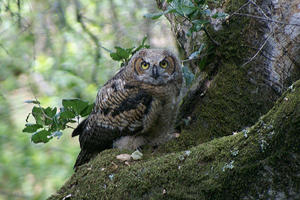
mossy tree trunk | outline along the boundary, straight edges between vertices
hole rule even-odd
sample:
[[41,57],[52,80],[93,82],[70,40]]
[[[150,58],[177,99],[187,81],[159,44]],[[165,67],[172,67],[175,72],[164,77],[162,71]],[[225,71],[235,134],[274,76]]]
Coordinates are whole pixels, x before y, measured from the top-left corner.
[[[253,1],[241,0],[227,0],[211,4],[211,9],[216,8],[230,14],[229,18],[215,30],[216,26],[207,27],[208,35],[201,32],[188,36],[188,30],[191,25],[189,21],[173,14],[167,15],[185,57],[187,58],[203,44],[207,47],[199,60],[195,59],[185,63],[196,75],[194,82],[184,98],[181,106],[178,124],[181,133],[179,137],[159,147],[155,153],[144,153],[144,158],[139,161],[132,161],[127,165],[117,160],[116,155],[127,152],[114,149],[102,152],[92,161],[78,170],[55,195],[49,199],[62,199],[66,197],[73,199],[277,199],[300,199],[300,84],[298,80],[300,76],[300,26],[294,25],[300,21],[300,0],[268,0]],[[157,0],[159,8],[166,9],[167,4]],[[204,58],[207,64],[200,70],[198,66],[202,66]]]

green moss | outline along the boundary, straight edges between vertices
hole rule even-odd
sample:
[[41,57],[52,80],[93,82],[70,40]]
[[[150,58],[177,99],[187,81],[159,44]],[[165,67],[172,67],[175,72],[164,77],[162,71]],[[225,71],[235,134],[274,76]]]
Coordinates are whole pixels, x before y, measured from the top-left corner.
[[[116,159],[116,155],[127,152],[114,149],[102,152],[92,161],[78,170],[62,188],[49,199],[61,199],[69,194],[75,199],[269,199],[280,198],[282,194],[291,199],[299,198],[300,184],[299,176],[300,166],[299,162],[300,156],[300,80],[294,84],[265,116],[258,118],[264,114],[272,107],[277,95],[268,88],[263,87],[263,78],[257,78],[254,83],[250,80],[247,67],[240,67],[249,53],[249,50],[243,47],[247,46],[248,33],[253,26],[250,19],[242,18],[231,19],[221,32],[214,33],[210,28],[213,38],[222,44],[214,49],[208,60],[210,64],[205,69],[206,76],[204,77],[209,88],[204,96],[198,91],[194,93],[192,98],[187,98],[183,105],[185,114],[184,118],[190,117],[189,124],[183,127],[180,137],[173,140],[163,145],[154,153],[149,149],[145,151],[143,160],[131,162],[129,167]],[[246,0],[236,0],[226,2],[227,13],[237,10]],[[231,133],[242,130],[235,135]],[[211,44],[207,38],[206,43]],[[257,122],[254,126],[247,128]]]
[[[209,64],[205,67],[204,72],[205,76],[203,78],[208,86],[208,91],[203,97],[201,89],[186,98],[182,106],[180,118],[191,119],[189,125],[184,127],[179,138],[160,147],[160,152],[169,152],[180,151],[210,140],[220,137],[232,134],[233,132],[241,130],[246,127],[253,125],[261,115],[265,114],[272,106],[278,96],[273,90],[264,83],[265,78],[256,73],[254,77],[251,77],[249,69],[255,69],[255,62],[242,68],[242,64],[246,62],[245,58],[249,57],[253,53],[253,49],[248,48],[250,43],[249,39],[260,30],[252,30],[255,25],[255,20],[245,17],[232,17],[229,22],[224,24],[222,30],[215,32],[212,27],[208,29],[214,39],[221,44],[216,47],[207,37],[204,41],[211,49],[207,59]],[[246,0],[237,0],[233,1],[220,1],[219,4],[226,4],[226,8],[225,12],[230,13],[234,12],[247,2]]]
[[180,137],[176,140],[172,141],[161,147],[162,151],[171,152],[179,150],[183,150],[201,143],[209,141],[215,138],[227,135],[231,135],[234,131],[238,131],[255,123],[257,119],[271,108],[273,104],[273,98],[270,98],[270,93],[264,92],[249,82],[246,70],[233,64],[223,64],[220,68],[218,73],[210,83],[209,89],[205,96],[199,99],[199,102],[192,102],[194,105],[187,105],[195,108],[190,115],[191,119],[190,125],[183,130]]
[[150,156],[140,161],[134,161],[128,166],[114,158],[122,152],[115,149],[102,152],[92,161],[78,170],[58,193],[48,199],[61,199],[71,193],[73,199],[259,199],[278,198],[284,196],[293,199],[299,198],[300,180],[298,174],[300,167],[299,161],[300,155],[300,108],[300,87],[299,80],[290,91],[286,92],[284,97],[279,100],[271,111],[260,119],[255,125],[248,129],[231,136],[222,137],[199,145],[188,150],[154,157]]

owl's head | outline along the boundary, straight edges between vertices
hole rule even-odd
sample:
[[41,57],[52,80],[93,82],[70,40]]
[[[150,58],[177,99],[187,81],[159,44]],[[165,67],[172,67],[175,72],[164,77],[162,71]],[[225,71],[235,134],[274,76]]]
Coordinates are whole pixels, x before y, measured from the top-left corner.
[[176,81],[182,78],[181,69],[180,63],[178,59],[174,54],[167,50],[159,49],[142,49],[133,55],[129,63],[128,67],[130,67],[133,72],[135,79],[141,82],[153,85],[163,85],[175,80]]

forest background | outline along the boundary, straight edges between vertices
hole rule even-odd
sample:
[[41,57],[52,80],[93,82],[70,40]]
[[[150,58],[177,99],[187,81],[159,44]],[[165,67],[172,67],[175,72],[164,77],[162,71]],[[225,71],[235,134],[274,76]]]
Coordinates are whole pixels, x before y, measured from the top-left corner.
[[176,44],[171,32],[170,25],[164,17],[154,21],[143,17],[145,14],[157,12],[155,1],[132,0],[85,0],[64,1],[58,0],[0,0],[0,137],[0,199],[44,199],[55,192],[73,173],[73,164],[80,149],[77,139],[70,136],[72,129],[66,130],[59,140],[53,140],[45,144],[35,144],[30,141],[31,134],[22,132],[27,116],[34,105],[26,103],[27,100],[34,100],[38,99],[42,106],[61,107],[61,99],[76,98],[83,99],[92,103],[95,98],[97,90],[102,85],[120,68],[119,62],[111,60],[110,53],[117,46],[128,48],[139,45],[145,36],[149,39],[145,41],[153,47],[162,47],[177,51]]

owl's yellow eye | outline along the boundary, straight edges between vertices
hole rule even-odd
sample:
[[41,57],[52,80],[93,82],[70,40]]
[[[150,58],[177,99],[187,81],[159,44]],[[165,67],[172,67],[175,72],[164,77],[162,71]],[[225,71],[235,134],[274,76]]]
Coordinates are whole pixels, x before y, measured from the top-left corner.
[[165,68],[169,67],[168,66],[168,62],[165,60],[164,60],[160,62],[160,67]]
[[142,69],[146,70],[147,69],[149,68],[149,63],[145,62],[142,62],[141,65]]

